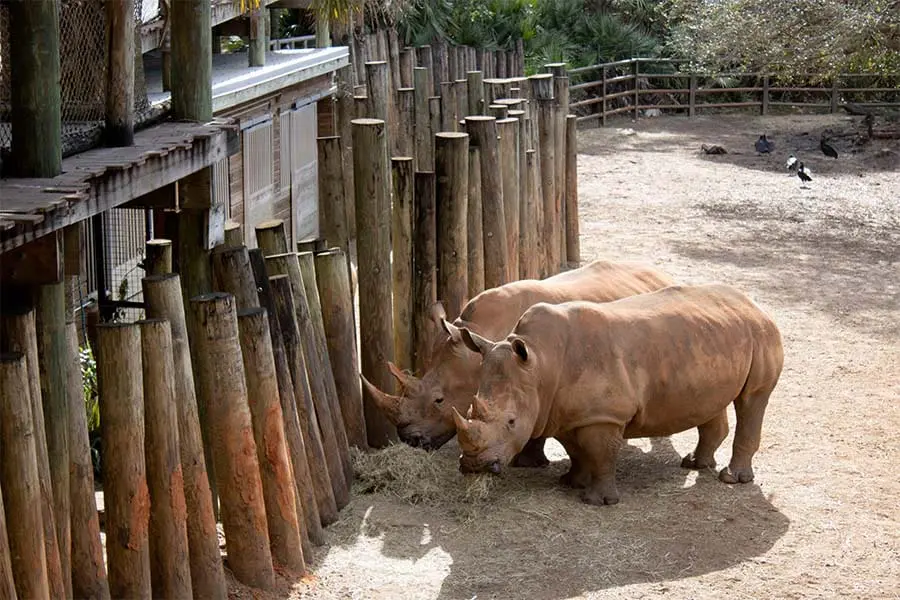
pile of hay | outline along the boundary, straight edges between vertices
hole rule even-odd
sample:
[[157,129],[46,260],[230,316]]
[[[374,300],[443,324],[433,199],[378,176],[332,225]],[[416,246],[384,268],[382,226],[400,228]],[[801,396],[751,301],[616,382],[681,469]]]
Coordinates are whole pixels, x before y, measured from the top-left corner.
[[490,501],[500,478],[487,474],[463,476],[458,469],[458,464],[454,456],[447,452],[430,452],[401,444],[393,444],[383,449],[364,452],[352,449],[352,457],[355,476],[353,491],[357,494],[367,494],[380,493],[392,496],[414,505],[423,504],[434,506],[461,504],[477,505]]

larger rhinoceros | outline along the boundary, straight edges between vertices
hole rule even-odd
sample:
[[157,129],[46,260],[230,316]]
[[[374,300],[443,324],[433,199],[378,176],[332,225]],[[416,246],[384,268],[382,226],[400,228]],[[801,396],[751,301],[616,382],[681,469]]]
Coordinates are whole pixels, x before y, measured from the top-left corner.
[[[596,260],[582,267],[541,280],[522,280],[484,291],[468,302],[454,323],[447,322],[442,310],[433,315],[441,331],[433,347],[430,367],[421,379],[405,374],[389,362],[389,369],[400,382],[404,396],[394,396],[382,392],[362,378],[372,397],[384,414],[397,426],[400,439],[409,445],[436,450],[456,434],[452,409],[466,411],[477,389],[482,356],[466,348],[459,330],[463,327],[487,337],[499,337],[507,334],[527,309],[540,301],[553,304],[575,300],[604,302],[660,289],[674,283],[669,276],[652,267],[639,263]],[[543,452],[543,440],[535,440],[515,463],[520,466],[538,466],[548,464]]]
[[561,483],[584,488],[583,501],[599,505],[616,503],[619,499],[615,478],[616,457],[624,438],[667,436],[698,426],[699,440],[695,450],[681,462],[685,468],[715,467],[714,453],[728,433],[727,405],[734,403],[737,421],[731,461],[718,477],[728,484],[753,480],[751,460],[758,449],[764,412],[783,367],[783,347],[778,327],[750,298],[728,286],[718,284],[686,287],[677,286],[608,303],[573,302],[555,305],[540,303],[527,310],[507,339],[496,344],[464,328],[460,333],[466,345],[484,356],[479,385],[468,419],[453,411],[462,451],[459,469],[464,472],[499,471],[533,438],[553,437],[562,442],[573,464]]

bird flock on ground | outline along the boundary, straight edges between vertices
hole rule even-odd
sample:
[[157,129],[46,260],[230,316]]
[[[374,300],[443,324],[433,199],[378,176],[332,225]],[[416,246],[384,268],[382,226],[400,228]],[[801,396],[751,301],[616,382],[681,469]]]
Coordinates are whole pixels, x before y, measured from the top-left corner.
[[[803,185],[812,181],[811,172],[804,162],[800,160],[792,153],[788,158],[785,165],[786,169],[796,173]],[[826,130],[821,133],[819,148],[826,157],[838,159],[838,151],[828,142],[828,135],[831,130]],[[757,153],[762,154],[770,154],[775,150],[775,145],[773,141],[768,139],[766,134],[762,134],[756,142],[754,146]],[[719,145],[711,145],[703,144],[700,149],[706,154],[718,155],[721,154],[727,154],[727,150],[723,147]]]

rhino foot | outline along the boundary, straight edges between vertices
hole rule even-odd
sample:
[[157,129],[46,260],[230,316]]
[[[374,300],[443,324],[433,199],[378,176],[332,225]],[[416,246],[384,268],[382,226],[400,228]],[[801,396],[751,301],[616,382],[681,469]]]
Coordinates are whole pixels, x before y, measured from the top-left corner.
[[719,480],[725,483],[731,484],[752,482],[754,478],[754,474],[751,467],[741,468],[733,468],[730,466],[721,470],[719,474]]
[[571,468],[570,470],[559,478],[559,483],[564,486],[576,489],[584,489],[590,484],[590,478],[588,474],[581,472],[577,469]]
[[684,457],[681,463],[681,468],[701,470],[708,468],[714,468],[716,464],[714,457],[702,458],[696,456],[695,453],[690,453]]
[[511,466],[525,468],[537,468],[549,466],[550,462],[545,455],[543,450],[545,438],[536,438],[529,441],[518,455],[514,456]]
[[595,486],[582,493],[581,498],[583,502],[597,506],[612,505],[619,503],[619,496],[615,486],[602,486],[604,487]]

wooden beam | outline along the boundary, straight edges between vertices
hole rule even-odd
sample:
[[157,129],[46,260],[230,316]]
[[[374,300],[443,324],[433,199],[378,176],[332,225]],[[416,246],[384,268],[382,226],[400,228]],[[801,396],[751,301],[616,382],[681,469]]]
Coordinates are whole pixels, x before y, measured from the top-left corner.
[[31,286],[58,282],[62,280],[64,264],[62,242],[62,232],[58,231],[34,240],[10,252],[4,253],[0,262],[0,288],[8,285]]
[[118,0],[114,2],[107,2],[105,6],[109,32],[109,53],[107,75],[105,136],[107,145],[116,147],[133,145],[134,139],[135,70],[134,0]]
[[14,173],[20,177],[51,177],[61,173],[61,108],[59,43],[60,33],[58,0],[31,0],[9,3],[10,26],[9,30],[10,70],[16,74],[16,84],[11,87],[11,148]]
[[211,3],[207,0],[179,0],[171,3],[171,49],[172,71],[171,75],[172,91],[171,108],[174,119],[200,121],[208,121],[212,119],[212,38]]

